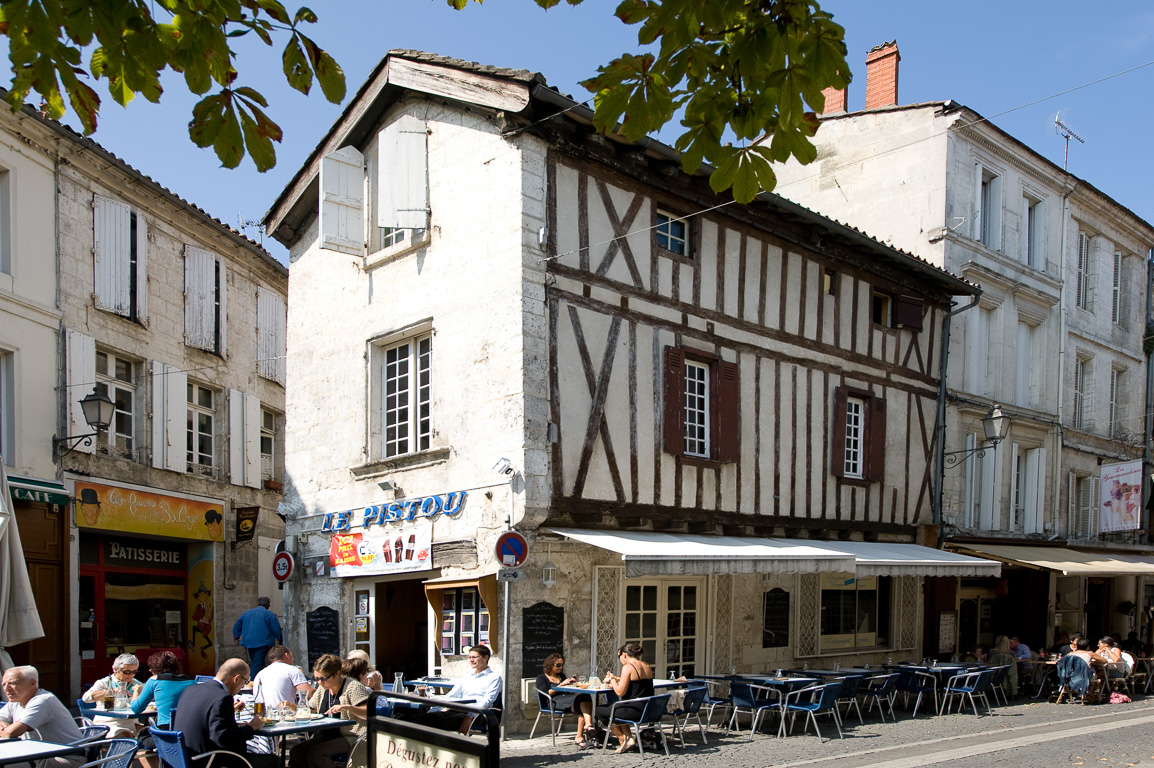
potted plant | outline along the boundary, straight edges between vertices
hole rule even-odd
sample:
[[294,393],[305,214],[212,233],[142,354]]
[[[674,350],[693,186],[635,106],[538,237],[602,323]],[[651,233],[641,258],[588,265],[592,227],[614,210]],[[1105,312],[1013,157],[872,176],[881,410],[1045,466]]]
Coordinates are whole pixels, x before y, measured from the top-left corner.
[[1119,602],[1116,609],[1120,613],[1128,615],[1132,615],[1137,606],[1133,601],[1128,600],[1124,600]]

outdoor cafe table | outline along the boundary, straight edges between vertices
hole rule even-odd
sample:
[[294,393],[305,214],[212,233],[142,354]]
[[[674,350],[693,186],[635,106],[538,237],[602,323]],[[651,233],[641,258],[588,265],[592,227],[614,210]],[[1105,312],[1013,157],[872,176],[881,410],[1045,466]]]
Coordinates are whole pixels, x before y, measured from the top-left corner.
[[[355,721],[331,717],[324,716],[306,720],[298,721],[292,718],[279,721],[274,724],[266,723],[262,728],[254,733],[259,736],[276,737],[309,733],[352,725]],[[281,739],[280,744],[280,756],[281,764],[285,765],[286,753],[286,740]]]
[[419,678],[417,679],[404,681],[404,684],[407,688],[419,686],[423,686],[441,689],[451,689],[456,686],[456,681],[451,679],[437,678]]
[[[556,686],[552,689],[558,692],[590,695],[596,704],[597,697],[606,696],[606,703],[609,703],[608,694],[613,693],[613,688],[600,682],[596,688],[584,688],[574,685]],[[686,680],[680,681],[668,679],[658,679],[654,678],[653,683],[654,691],[668,689],[685,688],[691,684],[693,680]],[[669,705],[671,710],[682,703],[671,698]]]
[[83,754],[86,749],[86,745],[65,745],[31,739],[0,739],[0,766],[8,765],[14,763],[30,762],[34,763],[40,760],[70,754]]
[[848,675],[869,676],[880,674],[886,674],[886,671],[882,669],[851,668],[831,669],[826,669],[790,670],[791,674],[795,673],[801,676],[810,675],[822,678],[829,677],[843,677]]

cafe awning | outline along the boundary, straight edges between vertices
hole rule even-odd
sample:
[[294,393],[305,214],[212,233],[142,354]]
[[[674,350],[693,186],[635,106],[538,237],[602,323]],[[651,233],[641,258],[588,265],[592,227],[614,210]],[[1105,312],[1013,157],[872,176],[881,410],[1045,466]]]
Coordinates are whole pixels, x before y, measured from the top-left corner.
[[655,532],[607,531],[584,529],[554,528],[548,530],[576,541],[620,554],[625,564],[625,574],[628,578],[664,575],[697,575],[739,573],[770,573],[783,574],[825,572],[855,572],[855,560],[853,555],[812,546],[810,542],[789,542],[765,538],[716,536]]
[[18,476],[9,476],[10,493],[13,500],[44,503],[58,505],[64,505],[68,503],[69,497],[64,485],[56,481]]
[[1118,553],[1085,552],[1062,547],[1035,547],[1020,545],[981,544],[957,546],[959,550],[998,560],[1004,563],[1056,571],[1066,575],[1101,576],[1154,575],[1154,558]]
[[855,573],[859,576],[1000,576],[1001,562],[908,543],[844,541],[824,541],[775,539],[793,544],[805,544],[830,551],[851,554],[855,559]]

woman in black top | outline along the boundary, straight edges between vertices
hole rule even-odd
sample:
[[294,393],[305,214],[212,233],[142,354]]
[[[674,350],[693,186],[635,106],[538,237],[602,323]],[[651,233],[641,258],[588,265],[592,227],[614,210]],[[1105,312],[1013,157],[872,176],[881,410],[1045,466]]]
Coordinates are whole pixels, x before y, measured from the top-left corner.
[[[654,674],[651,666],[642,660],[643,648],[640,643],[625,643],[619,650],[618,657],[622,665],[621,675],[606,674],[604,680],[622,700],[649,697],[654,693],[653,682]],[[627,752],[635,746],[636,742],[628,725],[614,723],[609,727],[622,745],[615,751],[619,753]],[[617,707],[615,716],[619,718],[635,719],[640,716],[643,706],[636,704]],[[609,719],[612,705],[598,705],[597,717]]]
[[536,689],[552,697],[554,712],[570,711],[578,715],[575,743],[580,748],[584,748],[587,743],[585,737],[587,730],[592,728],[592,704],[590,695],[555,692],[555,686],[572,685],[577,679],[564,673],[564,657],[558,653],[552,653],[544,661],[542,674],[536,677]]

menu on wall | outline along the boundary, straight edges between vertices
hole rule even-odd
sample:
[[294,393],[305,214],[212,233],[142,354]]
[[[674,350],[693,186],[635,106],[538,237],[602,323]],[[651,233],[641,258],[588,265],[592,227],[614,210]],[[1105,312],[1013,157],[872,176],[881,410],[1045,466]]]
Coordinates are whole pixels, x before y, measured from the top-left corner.
[[308,660],[308,669],[312,669],[317,659],[324,654],[332,654],[340,656],[339,637],[339,612],[327,606],[323,606],[306,613],[306,633]]
[[788,592],[779,588],[775,588],[764,593],[763,648],[783,647],[789,645],[789,628],[790,622],[789,611],[790,597]]
[[551,653],[564,653],[564,608],[545,602],[539,602],[522,610],[522,678],[533,678],[542,673],[544,659]]
[[940,611],[939,616],[938,654],[945,654],[954,653],[956,649],[957,627],[957,611]]

